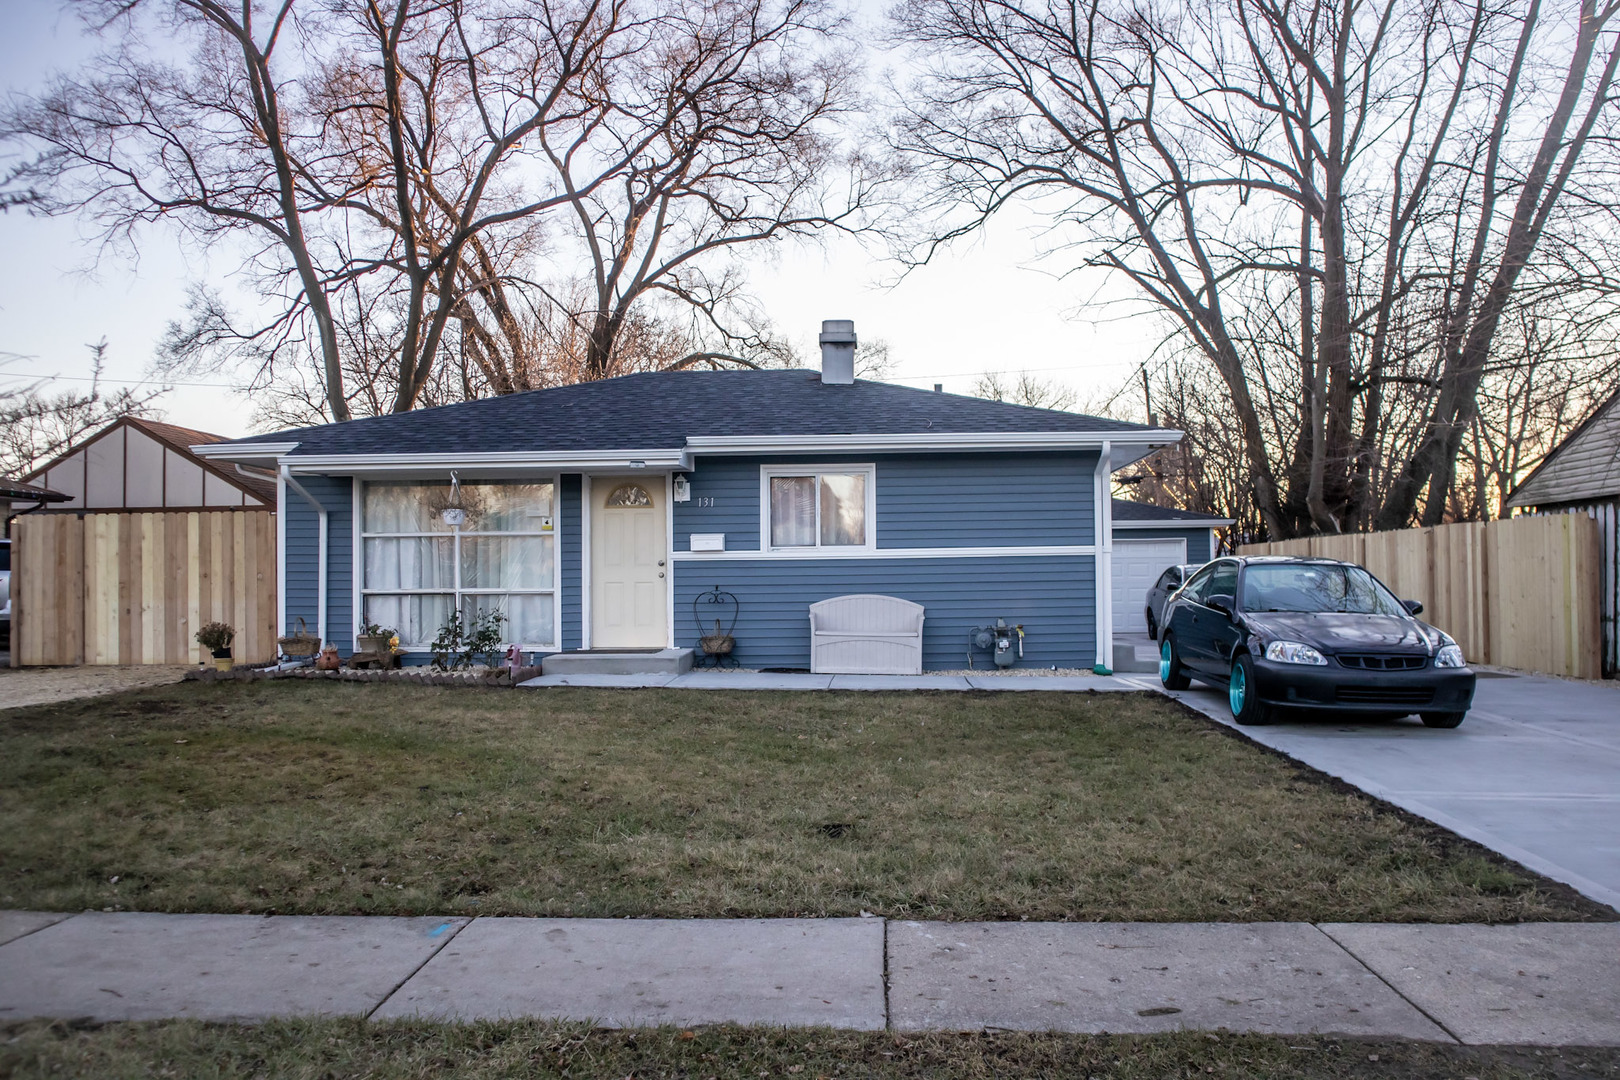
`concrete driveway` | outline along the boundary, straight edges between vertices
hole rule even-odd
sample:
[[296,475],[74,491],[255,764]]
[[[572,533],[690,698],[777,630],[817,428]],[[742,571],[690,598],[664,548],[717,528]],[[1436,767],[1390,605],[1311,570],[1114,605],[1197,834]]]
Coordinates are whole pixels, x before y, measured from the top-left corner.
[[[1251,738],[1498,851],[1601,902],[1620,908],[1620,685],[1598,685],[1543,677],[1481,674],[1471,712],[1461,727],[1451,731],[1425,729],[1416,717],[1394,722],[1349,722],[1337,719],[1303,720],[1241,730]],[[1169,695],[1232,727],[1225,694],[1195,683],[1194,689]],[[1144,687],[1159,688],[1155,677],[1127,676]]]

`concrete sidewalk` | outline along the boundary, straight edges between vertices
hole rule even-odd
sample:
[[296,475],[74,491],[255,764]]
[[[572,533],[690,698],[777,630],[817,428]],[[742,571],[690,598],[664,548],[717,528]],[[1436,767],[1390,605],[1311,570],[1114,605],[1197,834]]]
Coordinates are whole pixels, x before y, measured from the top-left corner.
[[1476,1043],[1620,1045],[1620,924],[1532,924],[1519,926],[1342,924],[940,923],[853,919],[708,920],[474,919],[0,912],[0,1020],[83,1016],[108,1021],[177,1017],[247,1021],[294,1015],[588,1020],[607,1025],[746,1023],[908,1031],[994,1028],[1122,1033],[1214,1028],[1283,1034],[1334,1033]]

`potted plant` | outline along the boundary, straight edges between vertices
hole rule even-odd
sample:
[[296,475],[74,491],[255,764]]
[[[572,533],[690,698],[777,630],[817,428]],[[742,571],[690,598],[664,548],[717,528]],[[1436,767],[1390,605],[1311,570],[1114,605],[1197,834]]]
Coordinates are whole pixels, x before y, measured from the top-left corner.
[[381,659],[385,659],[390,655],[392,648],[398,641],[397,631],[392,628],[386,628],[374,623],[367,622],[358,629],[357,642],[359,651],[376,654]]
[[232,666],[232,653],[231,649],[235,632],[231,625],[216,621],[205,624],[195,633],[195,640],[205,648],[209,649],[213,657],[216,669],[228,672]]

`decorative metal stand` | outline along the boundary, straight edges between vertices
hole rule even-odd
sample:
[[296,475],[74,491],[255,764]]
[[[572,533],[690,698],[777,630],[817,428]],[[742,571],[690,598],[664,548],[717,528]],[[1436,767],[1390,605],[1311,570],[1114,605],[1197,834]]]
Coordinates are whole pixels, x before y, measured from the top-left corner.
[[[699,662],[715,667],[738,666],[734,656],[735,640],[732,635],[740,609],[740,603],[733,593],[716,587],[694,598],[693,613],[699,636]],[[729,621],[725,617],[729,611]],[[712,619],[712,631],[709,625]]]

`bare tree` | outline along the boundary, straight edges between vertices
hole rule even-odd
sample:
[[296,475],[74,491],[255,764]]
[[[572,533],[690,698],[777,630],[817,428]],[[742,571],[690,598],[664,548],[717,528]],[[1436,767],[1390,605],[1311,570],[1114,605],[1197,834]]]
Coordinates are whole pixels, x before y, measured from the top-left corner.
[[1065,410],[1073,407],[1077,399],[1076,391],[1055,380],[1043,379],[1024,370],[1009,381],[999,372],[987,372],[980,375],[976,381],[972,392],[974,396],[1028,406],[1048,409]]
[[[267,8],[248,3],[234,7],[223,0],[82,0],[77,6],[114,41],[82,74],[59,76],[38,95],[15,100],[0,117],[0,138],[35,151],[8,178],[33,193],[30,210],[51,215],[73,214],[99,225],[104,243],[132,245],[141,226],[165,222],[208,247],[226,238],[242,238],[263,280],[296,301],[283,316],[253,333],[256,342],[312,335],[328,379],[328,406],[335,417],[346,418],[336,333],[326,295],[327,281],[309,232],[309,222],[345,194],[307,184],[303,162],[320,159],[318,127],[304,122],[295,93],[289,109],[287,91],[325,53],[321,20],[310,20],[288,0]],[[192,49],[190,65],[169,64],[147,45],[148,15],[168,48]]]
[[129,388],[107,391],[101,385],[108,345],[105,340],[88,347],[92,354],[92,379],[88,391],[65,391],[54,394],[44,393],[40,382],[0,390],[0,476],[22,477],[61,454],[83,437],[125,416],[145,416],[154,413],[154,403],[165,391],[161,389],[139,392]]
[[580,155],[546,144],[556,183],[569,197],[571,227],[554,241],[576,253],[564,263],[579,270],[569,281],[583,286],[571,297],[551,296],[585,332],[588,348],[582,379],[601,378],[621,371],[617,344],[637,305],[652,296],[674,301],[699,319],[693,336],[713,339],[715,353],[775,349],[747,298],[746,276],[729,256],[746,249],[753,258],[784,238],[858,229],[883,178],[838,145],[841,129],[856,105],[856,65],[843,40],[844,20],[820,0],[679,0],[662,5],[658,41],[610,73],[603,89],[616,106],[598,134],[602,142],[639,148],[615,182],[588,189],[579,182]]
[[[899,28],[925,64],[896,136],[928,183],[934,217],[915,259],[980,226],[1012,200],[1033,200],[1053,217],[1061,251],[1079,249],[1081,263],[1128,278],[1149,310],[1171,321],[1178,341],[1217,373],[1225,419],[1220,437],[1237,443],[1258,521],[1271,537],[1409,521],[1425,488],[1424,520],[1443,512],[1454,466],[1503,312],[1519,289],[1578,291],[1585,286],[1534,260],[1545,235],[1612,237],[1599,166],[1586,151],[1612,124],[1611,90],[1620,37],[1609,24],[1616,5],[1587,0],[1573,19],[1546,18],[1535,1],[1517,14],[1462,0],[1282,3],[1277,0],[1212,0],[1166,8],[1092,0],[912,0],[899,11]],[[1489,302],[1474,283],[1495,281]]]
[[[140,226],[169,221],[206,245],[248,250],[246,281],[265,302],[238,316],[217,289],[199,287],[161,350],[170,367],[249,364],[252,387],[342,420],[357,412],[400,411],[453,394],[505,393],[570,377],[600,378],[670,351],[648,346],[651,327],[667,342],[682,310],[698,315],[673,366],[766,359],[779,347],[747,302],[743,278],[723,256],[746,246],[855,225],[867,186],[840,189],[838,132],[853,103],[854,70],[838,18],[819,0],[283,0],[272,10],[214,0],[84,0],[82,6],[119,35],[92,77],[66,76],[8,110],[0,135],[34,152],[10,181],[43,190],[40,212],[92,214],[107,240],[136,245]],[[185,64],[166,62],[144,41],[156,27],[192,47]],[[582,331],[585,363],[562,362]],[[657,296],[673,309],[636,311]]]

